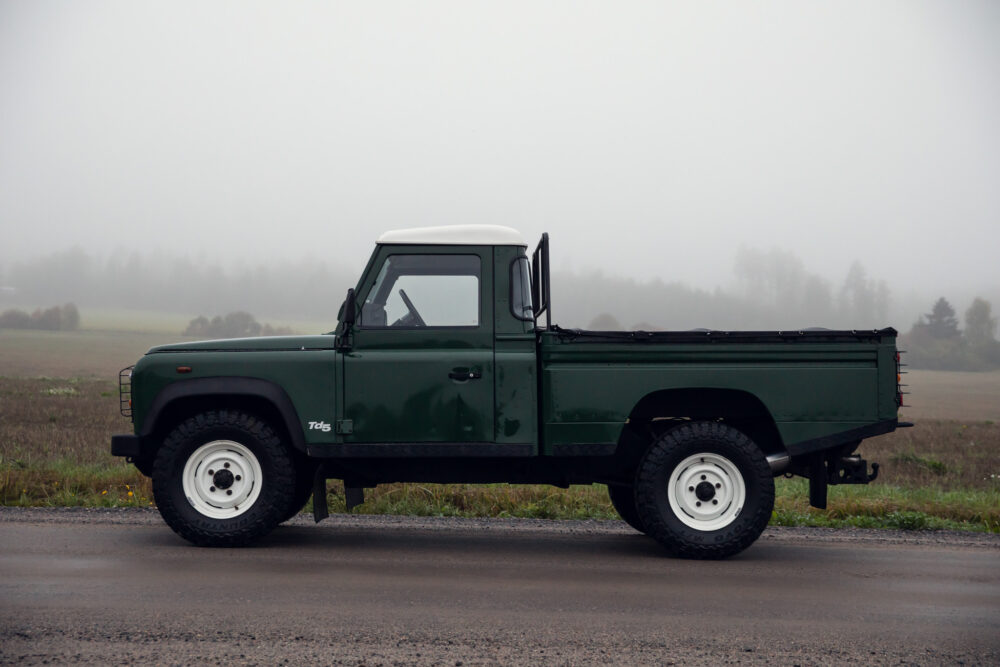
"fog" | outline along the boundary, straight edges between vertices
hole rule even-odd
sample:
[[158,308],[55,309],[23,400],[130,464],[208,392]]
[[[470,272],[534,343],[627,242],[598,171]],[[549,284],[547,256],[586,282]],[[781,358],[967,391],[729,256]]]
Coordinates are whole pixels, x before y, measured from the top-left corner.
[[[682,282],[689,294],[742,296],[749,284],[736,268],[747,253],[796,259],[805,275],[827,283],[835,305],[854,262],[889,293],[884,323],[904,329],[939,296],[946,294],[960,312],[976,294],[1000,303],[1000,5],[994,2],[783,3],[363,2],[16,2],[0,1],[0,284],[11,281],[17,267],[75,249],[98,263],[129,256],[159,266],[179,262],[236,276],[322,266],[308,276],[338,276],[335,286],[311,287],[334,313],[342,289],[361,270],[378,234],[385,229],[435,224],[488,223],[511,225],[533,240],[546,230],[553,238],[553,266],[567,279],[602,275],[648,287]],[[614,306],[594,288],[576,302],[598,313]],[[150,292],[150,309],[178,302]],[[631,314],[618,316],[626,327],[645,319]]]

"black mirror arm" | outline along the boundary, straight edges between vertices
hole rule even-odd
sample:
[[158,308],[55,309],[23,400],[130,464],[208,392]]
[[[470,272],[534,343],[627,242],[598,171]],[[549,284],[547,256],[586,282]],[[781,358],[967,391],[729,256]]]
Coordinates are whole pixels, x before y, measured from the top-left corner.
[[340,317],[342,326],[340,335],[337,340],[337,349],[350,349],[353,344],[353,330],[356,320],[356,304],[355,289],[349,288],[344,303],[342,307]]

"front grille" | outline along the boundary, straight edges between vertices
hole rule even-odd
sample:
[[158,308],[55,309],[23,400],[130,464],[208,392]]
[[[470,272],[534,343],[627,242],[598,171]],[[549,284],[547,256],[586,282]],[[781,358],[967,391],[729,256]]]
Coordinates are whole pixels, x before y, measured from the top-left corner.
[[132,419],[132,402],[131,398],[132,380],[133,365],[121,370],[119,374],[119,385],[120,407],[121,414]]

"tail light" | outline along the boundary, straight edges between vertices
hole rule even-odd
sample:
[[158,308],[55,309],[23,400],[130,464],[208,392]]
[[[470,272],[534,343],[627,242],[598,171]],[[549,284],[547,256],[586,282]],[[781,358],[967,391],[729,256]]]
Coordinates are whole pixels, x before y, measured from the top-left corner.
[[902,383],[902,376],[908,372],[901,370],[908,365],[901,363],[901,355],[906,351],[898,350],[895,355],[897,383],[896,400],[898,408],[911,407],[904,404],[904,396],[909,394],[911,392],[903,391],[903,387],[908,387],[908,385]]

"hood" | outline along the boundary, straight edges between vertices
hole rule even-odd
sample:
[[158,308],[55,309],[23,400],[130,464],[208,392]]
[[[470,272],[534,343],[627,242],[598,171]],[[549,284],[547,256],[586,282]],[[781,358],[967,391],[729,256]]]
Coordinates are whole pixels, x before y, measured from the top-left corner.
[[334,349],[336,337],[332,334],[323,335],[257,337],[213,340],[179,343],[157,346],[150,349],[147,354],[179,352],[218,351],[288,351]]

